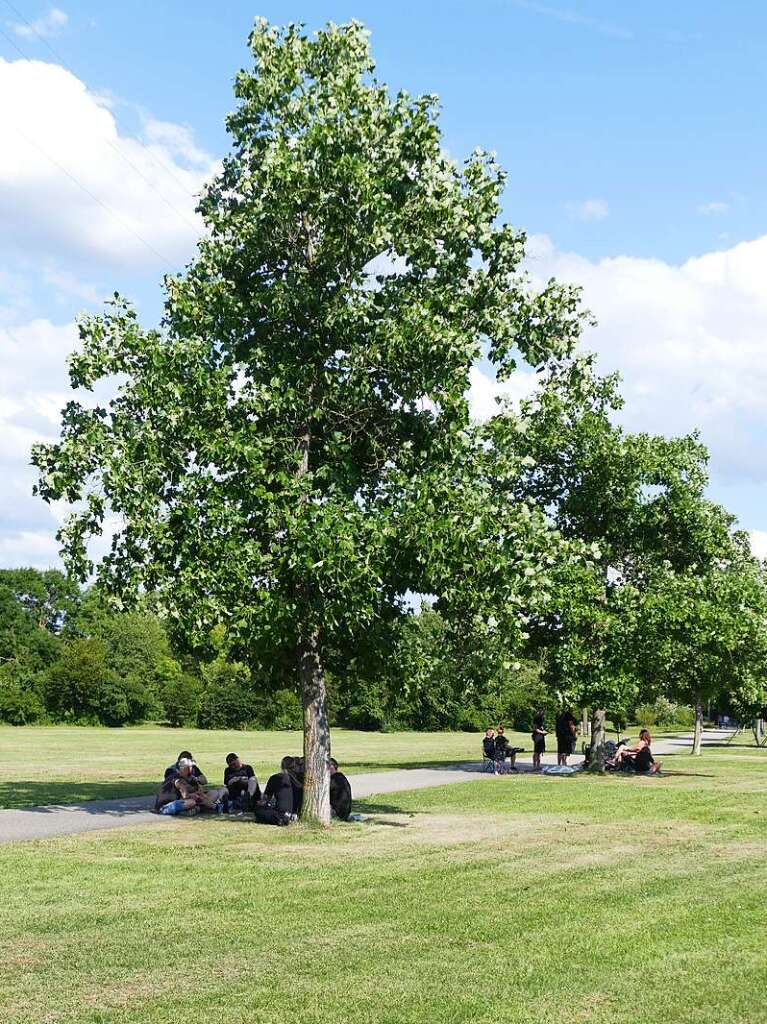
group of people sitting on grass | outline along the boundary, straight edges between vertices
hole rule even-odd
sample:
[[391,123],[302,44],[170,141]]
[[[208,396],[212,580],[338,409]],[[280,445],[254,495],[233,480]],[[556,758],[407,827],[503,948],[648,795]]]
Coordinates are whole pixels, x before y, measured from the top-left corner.
[[[155,812],[167,815],[189,815],[203,813],[237,816],[252,812],[256,823],[284,826],[296,821],[301,812],[304,784],[304,758],[284,756],[279,771],[270,776],[262,791],[251,765],[244,763],[236,753],[226,754],[222,787],[211,786],[190,752],[185,750],[178,755],[176,762],[166,768],[163,781],[155,800]],[[328,764],[330,779],[330,800],[333,817],[347,821],[351,813],[352,794],[349,780],[338,768],[337,760],[330,758]]]
[[[662,765],[654,760],[651,750],[652,739],[648,730],[642,729],[638,741],[634,746],[628,746],[625,741],[607,744],[606,767],[610,770],[630,770],[640,773],[656,774]],[[488,727],[482,742],[483,762],[490,766],[495,774],[507,771],[516,771],[516,756],[523,748],[511,746],[502,725],[496,728]],[[557,765],[567,767],[568,759],[575,751],[578,723],[571,709],[565,709],[556,716],[555,729],[557,748]],[[534,716],[531,737],[533,745],[533,771],[542,771],[542,755],[546,752],[546,731],[544,710],[539,709]]]

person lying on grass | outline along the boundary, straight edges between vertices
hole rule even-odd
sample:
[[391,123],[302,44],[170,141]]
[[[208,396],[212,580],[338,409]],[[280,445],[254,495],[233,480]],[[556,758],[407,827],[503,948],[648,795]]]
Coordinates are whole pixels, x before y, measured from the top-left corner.
[[253,769],[251,765],[243,763],[236,753],[229,753],[226,757],[226,767],[224,771],[224,784],[227,788],[230,800],[230,812],[235,811],[243,812],[252,809],[255,803],[261,802],[261,791]]
[[648,730],[644,729],[640,731],[639,739],[636,745],[632,747],[626,745],[619,747],[613,760],[613,764],[618,771],[625,765],[630,765],[636,772],[654,774],[660,770],[662,764],[654,760],[651,751],[652,738]]
[[227,806],[229,795],[226,787],[206,791],[198,776],[193,775],[194,763],[191,759],[182,757],[178,761],[175,772],[167,773],[156,799],[155,810],[165,814],[177,814],[194,810],[206,813],[222,813]]

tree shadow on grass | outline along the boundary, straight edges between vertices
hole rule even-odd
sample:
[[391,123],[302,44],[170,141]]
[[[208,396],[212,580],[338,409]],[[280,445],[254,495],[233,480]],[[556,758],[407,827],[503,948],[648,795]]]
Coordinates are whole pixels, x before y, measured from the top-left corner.
[[[155,794],[159,786],[159,782],[125,781],[99,782],[56,782],[45,780],[13,780],[0,782],[0,808],[11,809],[21,809],[43,813],[48,812],[52,806],[84,804],[81,809],[90,813],[102,813],[110,810],[127,812],[145,810],[146,798]],[[101,806],[103,801],[124,800],[129,805],[122,809]],[[142,806],[135,807],[129,806],[135,802],[141,802]],[[84,803],[95,800],[96,805]]]
[[408,808],[404,808],[393,804],[362,799],[353,801],[353,811],[358,813],[367,814],[406,814],[414,818],[417,813]]

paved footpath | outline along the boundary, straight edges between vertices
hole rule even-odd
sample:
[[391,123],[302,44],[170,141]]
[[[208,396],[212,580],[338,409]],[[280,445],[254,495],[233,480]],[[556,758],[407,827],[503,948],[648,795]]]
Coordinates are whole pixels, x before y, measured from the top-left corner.
[[[170,819],[152,813],[153,795],[116,800],[87,802],[77,804],[0,810],[0,843],[57,837],[63,835],[152,823],[161,826]],[[351,775],[350,779],[356,801],[371,796],[482,779],[494,779],[493,774],[482,772],[480,764],[472,763],[443,768],[405,769]],[[690,737],[685,736],[656,743],[653,751],[659,755],[679,752],[690,745]],[[713,731],[704,732],[704,744],[722,742],[731,736],[731,731]],[[531,772],[530,764],[520,763],[520,772]],[[556,755],[546,754],[546,762],[555,763]],[[574,765],[582,758],[570,759]]]

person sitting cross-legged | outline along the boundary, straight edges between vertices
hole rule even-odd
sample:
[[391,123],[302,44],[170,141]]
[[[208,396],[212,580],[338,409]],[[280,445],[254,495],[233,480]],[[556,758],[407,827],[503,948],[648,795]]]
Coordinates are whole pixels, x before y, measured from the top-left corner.
[[263,796],[264,806],[271,807],[288,821],[294,820],[300,812],[301,805],[302,789],[296,773],[296,758],[291,756],[284,756],[281,762],[281,770],[271,776],[267,781]]
[[164,814],[178,814],[186,811],[195,810],[205,813],[222,813],[228,802],[228,790],[224,787],[206,792],[199,778],[193,774],[194,762],[187,758],[179,758],[175,773],[167,773],[155,802],[155,810]]
[[237,754],[229,753],[226,757],[226,767],[224,771],[224,783],[228,790],[230,801],[230,812],[234,810],[242,812],[252,809],[253,805],[261,800],[261,791],[253,769],[251,765],[243,763]]
[[352,806],[352,790],[348,779],[345,774],[339,771],[337,762],[332,756],[329,760],[330,782],[330,801],[332,815],[340,820],[348,821]]

